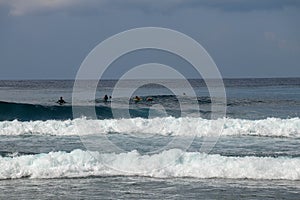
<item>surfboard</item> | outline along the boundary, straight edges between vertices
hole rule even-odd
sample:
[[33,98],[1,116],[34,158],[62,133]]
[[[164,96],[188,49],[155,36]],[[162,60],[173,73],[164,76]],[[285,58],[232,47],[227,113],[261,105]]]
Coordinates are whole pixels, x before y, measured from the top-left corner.
[[134,98],[133,100],[137,102],[142,100],[140,99],[142,98]]

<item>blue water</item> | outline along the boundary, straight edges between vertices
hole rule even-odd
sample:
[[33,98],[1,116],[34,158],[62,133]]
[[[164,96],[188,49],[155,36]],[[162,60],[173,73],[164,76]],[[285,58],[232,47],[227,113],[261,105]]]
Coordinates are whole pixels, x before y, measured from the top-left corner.
[[[222,135],[218,139],[214,147],[209,153],[200,151],[200,147],[205,143],[206,136],[212,136],[206,123],[215,121],[211,120],[211,99],[205,84],[202,80],[189,80],[196,94],[199,110],[195,110],[191,99],[187,96],[184,102],[186,110],[182,110],[175,95],[165,88],[154,84],[139,88],[132,96],[138,95],[145,99],[150,95],[154,100],[150,102],[142,101],[137,103],[127,97],[112,98],[119,112],[125,112],[128,104],[131,119],[114,118],[110,102],[103,102],[102,98],[105,94],[112,95],[116,81],[110,80],[99,82],[95,99],[80,102],[76,107],[84,110],[96,107],[97,120],[86,116],[78,119],[73,117],[72,108],[72,91],[74,82],[70,80],[18,81],[0,81],[0,190],[0,199],[31,199],[68,198],[91,199],[161,199],[165,198],[182,199],[299,199],[300,171],[300,78],[287,78],[283,79],[230,79],[224,80],[227,98],[227,113]],[[106,139],[120,148],[123,152],[96,152],[99,146],[106,148],[104,143]],[[180,80],[165,80],[180,89],[181,85]],[[61,95],[68,103],[62,106],[55,103]],[[121,90],[129,90],[133,82],[129,81],[122,85]],[[201,118],[182,118],[182,113],[193,115],[199,114]],[[89,154],[90,146],[96,151]],[[164,114],[160,115],[161,108],[165,110]],[[171,146],[167,146],[171,141],[175,141]]]

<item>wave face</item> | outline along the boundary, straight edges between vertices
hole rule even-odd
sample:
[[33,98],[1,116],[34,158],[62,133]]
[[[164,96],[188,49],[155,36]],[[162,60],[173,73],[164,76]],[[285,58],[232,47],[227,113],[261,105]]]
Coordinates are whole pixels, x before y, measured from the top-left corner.
[[130,176],[135,175],[140,176],[161,177],[159,178],[180,177],[213,178],[244,179],[277,179],[300,180],[300,158],[292,158],[282,157],[278,158],[266,157],[229,157],[217,155],[211,155],[195,152],[184,152],[178,149],[173,149],[152,155],[141,155],[136,151],[126,153],[116,154],[112,153],[108,154],[101,154],[97,152],[90,152],[79,150],[74,150],[70,153],[62,152],[51,152],[46,154],[28,155],[17,157],[0,157],[0,179],[12,179],[28,177],[31,178],[51,178],[74,177],[101,176],[121,175]]
[[[195,109],[195,103],[193,98],[185,97],[181,107],[176,96],[172,95],[161,95],[157,96],[152,96],[153,102],[141,101],[137,103],[131,99],[128,103],[128,98],[113,99],[114,103],[114,111],[122,115],[121,113],[129,113],[132,118],[136,117],[147,118],[154,110],[152,106],[155,105],[159,105],[163,107],[167,115],[177,117],[188,114],[184,116],[195,116],[200,114],[202,118],[209,119],[211,118],[211,98],[205,96],[197,98],[198,102],[197,109],[200,104],[200,110]],[[300,104],[299,100],[275,100],[266,99],[262,100],[242,98],[238,99],[235,98],[227,100],[227,116],[232,118],[253,119],[260,119],[270,117],[286,118],[287,116],[294,117],[298,117],[298,111],[293,108],[298,108]],[[11,120],[27,121],[42,120],[60,120],[73,119],[72,106],[71,104],[66,104],[62,106],[56,105],[49,105],[31,104],[7,102],[0,101],[0,121]],[[86,103],[83,102],[82,105],[77,105],[78,110],[84,111],[88,109],[95,109],[96,113],[98,119],[112,119],[113,117],[112,110],[110,102],[105,102],[101,99],[96,99],[95,102],[91,101]],[[160,110],[155,110],[156,116],[161,116]],[[91,107],[93,103],[95,103],[95,107]],[[147,98],[142,96],[142,100]],[[275,108],[279,112],[274,112]],[[84,117],[85,112],[81,113]],[[128,117],[124,115],[123,117]]]
[[[61,106],[57,105],[48,105],[30,104],[20,103],[6,102],[0,101],[0,121],[9,121],[16,120],[23,121],[46,120],[62,120],[73,119],[72,105],[65,105]],[[117,112],[122,115],[121,113],[128,113],[124,111],[127,111],[130,113],[130,117],[139,117],[146,118],[149,116],[150,108],[153,104],[150,102],[142,102],[137,105],[134,101],[130,101],[130,109],[123,108],[124,106],[124,102],[120,103],[120,108],[115,108],[115,112]],[[101,104],[96,102],[96,106],[91,108],[96,109],[95,110],[98,119],[112,119],[113,117],[112,110],[109,102],[104,103],[103,100]],[[174,96],[171,102],[162,102],[164,106],[170,106],[166,110],[167,114],[171,116],[175,116],[179,117],[181,112],[178,109],[178,105],[173,103],[177,100]],[[92,105],[77,105],[77,110],[83,110],[90,109]],[[199,111],[205,114],[210,114],[210,111]],[[170,98],[169,96],[161,98]],[[84,111],[83,114],[84,117]]]
[[[6,121],[0,122],[0,135],[25,135],[29,134],[40,135],[83,135],[100,134],[119,133],[148,134],[188,136],[207,136],[211,134],[214,134],[210,127],[211,123],[219,123],[223,121],[222,119],[216,120],[208,120],[200,118],[183,118],[166,117],[162,118],[145,119],[143,118],[123,119],[88,120],[83,118],[71,120],[59,121],[55,120],[39,121],[21,122],[16,120],[12,121]],[[225,121],[224,127],[222,135],[250,135],[257,136],[280,137],[300,137],[300,119],[298,118],[285,119],[273,118],[269,118],[261,120],[254,120],[232,119],[227,118]]]
[[0,120],[12,120],[17,119],[21,121],[37,120],[58,119],[65,119],[72,118],[72,107],[68,106],[48,106],[29,104],[14,103],[6,102],[0,102]]
[[[72,106],[70,105],[65,105],[61,106],[57,105],[49,105],[27,104],[20,103],[2,102],[0,100],[0,121],[11,120],[27,121],[42,120],[60,120],[73,119]],[[111,108],[107,105],[97,105],[95,108],[98,119],[109,119],[113,117]],[[129,111],[132,117],[144,117],[144,118],[148,117],[149,108],[144,108],[140,109],[132,109]],[[77,106],[83,110],[89,106]],[[122,111],[121,107],[119,110]]]

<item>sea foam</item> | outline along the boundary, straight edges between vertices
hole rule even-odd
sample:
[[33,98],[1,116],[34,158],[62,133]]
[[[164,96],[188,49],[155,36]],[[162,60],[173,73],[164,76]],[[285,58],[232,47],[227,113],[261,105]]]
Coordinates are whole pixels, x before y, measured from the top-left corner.
[[162,178],[179,177],[212,178],[239,179],[275,179],[300,180],[300,158],[278,157],[280,158],[266,157],[228,157],[215,154],[211,155],[197,152],[187,152],[177,149],[167,150],[157,154],[151,155],[142,155],[135,151],[118,154],[113,153],[101,154],[98,152],[89,152],[77,149],[69,153],[63,152],[52,152],[45,154],[29,155],[25,155],[17,157],[0,157],[0,179],[35,178],[52,178],[75,177],[100,176],[113,176],[117,175],[126,176],[145,176]]
[[222,135],[252,135],[259,136],[282,137],[300,137],[300,119],[298,118],[285,119],[275,118],[270,118],[258,120],[234,119],[227,118],[227,119],[210,120],[199,118],[193,118],[187,117],[181,118],[166,117],[162,118],[145,119],[143,118],[121,119],[91,120],[82,118],[78,119],[61,121],[55,120],[39,121],[21,122],[16,120],[12,121],[4,121],[0,122],[0,135],[21,135],[26,134],[49,135],[78,135],[101,134],[115,133],[146,134],[172,135],[189,136],[206,136],[214,133],[210,124],[217,123],[221,124],[224,120]]

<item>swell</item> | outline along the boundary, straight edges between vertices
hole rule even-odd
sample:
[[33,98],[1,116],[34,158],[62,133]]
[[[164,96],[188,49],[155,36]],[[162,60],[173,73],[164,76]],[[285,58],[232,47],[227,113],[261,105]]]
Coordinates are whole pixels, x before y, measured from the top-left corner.
[[[0,101],[0,121],[8,121],[15,120],[24,121],[47,120],[62,120],[73,119],[72,106],[70,105],[65,105],[61,106],[57,105],[48,105],[30,104],[20,103],[4,102]],[[110,107],[107,103],[107,105],[96,105],[95,109],[98,119],[109,119],[113,117],[112,112]],[[129,111],[132,117],[147,117],[150,109],[142,108],[140,109],[132,109]],[[90,106],[77,106],[81,110],[90,109]],[[124,111],[120,107],[119,112]]]
[[[61,120],[74,119],[72,109],[72,105],[48,105],[32,104],[22,103],[6,102],[0,101],[0,121],[9,121],[16,120],[20,121],[53,120]],[[123,118],[128,118],[126,114],[129,112],[130,117],[134,118],[137,117],[146,118],[148,117],[151,106],[157,103],[161,103],[164,107],[167,115],[172,116],[179,117],[181,113],[176,102],[176,99],[172,99],[170,102],[166,101],[158,100],[155,102],[140,102],[137,104],[133,101],[128,102],[130,103],[129,110],[123,107],[125,106],[122,100],[119,107],[114,109],[115,113],[119,113],[118,118],[125,117]],[[82,117],[85,117],[85,113],[84,110],[88,110],[95,109],[96,114],[98,119],[112,119],[113,115],[111,106],[110,102],[105,102],[96,99],[96,104],[94,108],[90,105],[84,105],[76,106],[77,111],[83,111]],[[204,111],[200,110],[201,114],[209,116],[211,111]],[[158,111],[157,115],[160,116],[160,111]]]
[[[0,121],[8,121],[15,120],[24,121],[47,120],[61,120],[74,119],[72,111],[72,105],[68,104],[62,106],[56,105],[47,105],[6,102],[0,101]],[[191,110],[186,110],[180,111],[180,105],[175,95],[161,95],[159,96],[152,96],[153,101],[149,102],[145,101],[146,97],[142,97],[143,100],[139,102],[129,101],[129,110],[126,110],[126,106],[128,102],[123,99],[114,99],[114,101],[118,107],[114,108],[117,113],[129,113],[131,117],[136,117],[147,118],[151,107],[156,104],[161,105],[169,116],[180,117],[183,111],[189,114],[197,114],[198,110],[192,110],[195,107],[191,107]],[[248,106],[259,106],[258,108],[264,107],[272,109],[287,105],[296,107],[300,106],[300,102],[295,100],[268,100],[246,99],[229,99],[227,103],[227,108],[236,107],[238,110],[231,110],[227,112],[227,116],[234,117],[236,116],[244,118],[241,114],[241,107],[245,108]],[[105,103],[102,99],[96,99],[95,104],[95,108],[88,105],[77,106],[80,110],[95,109],[96,113],[98,119],[112,119],[113,117],[110,101]],[[199,114],[204,118],[209,119],[211,116],[211,99],[208,97],[199,97],[197,98],[200,109]],[[193,102],[192,98],[186,97],[183,103],[190,106]],[[270,117],[274,115],[265,114]],[[291,116],[297,116],[292,113]],[[159,112],[157,116],[160,116]]]
[[21,121],[38,120],[59,119],[68,119],[72,118],[72,107],[68,106],[49,106],[30,104],[17,103],[7,102],[0,102],[0,119],[1,121],[6,120],[12,120],[16,119]]

